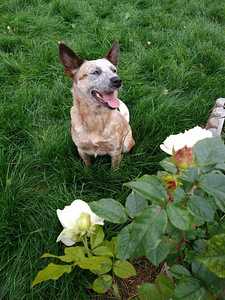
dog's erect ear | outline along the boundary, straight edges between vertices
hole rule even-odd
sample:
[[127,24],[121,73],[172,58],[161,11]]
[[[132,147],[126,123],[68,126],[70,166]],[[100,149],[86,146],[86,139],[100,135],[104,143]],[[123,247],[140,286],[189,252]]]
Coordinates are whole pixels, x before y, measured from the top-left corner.
[[117,68],[118,68],[119,56],[119,42],[120,41],[116,40],[115,41],[108,52],[105,57],[107,59]]
[[59,52],[60,60],[64,69],[66,75],[72,78],[74,77],[74,75],[78,70],[85,60],[72,51],[70,48],[63,43],[59,43]]

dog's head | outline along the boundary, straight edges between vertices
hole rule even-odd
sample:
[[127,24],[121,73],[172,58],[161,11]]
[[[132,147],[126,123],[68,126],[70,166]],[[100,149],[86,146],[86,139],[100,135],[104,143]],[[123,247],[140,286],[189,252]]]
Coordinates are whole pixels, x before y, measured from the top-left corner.
[[120,101],[115,97],[114,92],[119,91],[122,87],[122,81],[117,74],[118,63],[119,57],[119,44],[118,40],[116,40],[104,58],[90,61],[85,60],[71,50],[69,47],[62,43],[59,44],[59,53],[60,59],[66,75],[72,78],[74,82],[75,87],[83,94],[88,101],[94,102],[98,105],[102,105],[110,109],[114,109],[120,106]]

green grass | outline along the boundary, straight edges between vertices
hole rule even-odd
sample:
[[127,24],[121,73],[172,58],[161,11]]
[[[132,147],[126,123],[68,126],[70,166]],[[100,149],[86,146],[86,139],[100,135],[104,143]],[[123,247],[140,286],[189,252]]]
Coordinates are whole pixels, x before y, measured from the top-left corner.
[[[225,68],[225,5],[224,1],[196,0],[111,1],[71,0],[12,0],[6,1],[0,0],[0,11],[0,98],[0,219],[0,299],[93,299],[90,290],[85,288],[94,280],[87,271],[78,271],[54,281],[43,283],[32,289],[30,287],[38,271],[44,268],[48,263],[39,257],[46,252],[61,255],[64,247],[55,241],[61,229],[55,210],[69,204],[75,199],[80,198],[88,202],[104,198],[113,198],[123,203],[130,191],[121,184],[146,173],[154,174],[159,166],[159,161],[166,155],[160,151],[159,146],[168,135],[206,123],[216,99],[224,96]],[[58,55],[58,41],[64,42],[82,57],[92,59],[103,57],[115,39],[119,40],[121,49],[119,71],[124,87],[119,97],[129,106],[131,117],[131,124],[136,145],[131,154],[129,165],[124,154],[118,173],[110,172],[110,161],[108,157],[97,158],[91,168],[85,168],[70,137],[70,108],[72,104],[71,80],[65,76]],[[116,234],[121,227],[106,223],[104,229],[108,238]],[[168,89],[168,94],[162,94],[163,89]]]

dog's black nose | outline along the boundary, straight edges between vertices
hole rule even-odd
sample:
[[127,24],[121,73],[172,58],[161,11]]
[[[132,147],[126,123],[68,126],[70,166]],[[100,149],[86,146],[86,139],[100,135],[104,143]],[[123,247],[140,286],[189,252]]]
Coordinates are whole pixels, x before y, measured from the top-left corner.
[[118,76],[114,76],[116,77],[112,77],[110,80],[113,85],[114,86],[118,88],[122,85],[122,81],[120,77]]

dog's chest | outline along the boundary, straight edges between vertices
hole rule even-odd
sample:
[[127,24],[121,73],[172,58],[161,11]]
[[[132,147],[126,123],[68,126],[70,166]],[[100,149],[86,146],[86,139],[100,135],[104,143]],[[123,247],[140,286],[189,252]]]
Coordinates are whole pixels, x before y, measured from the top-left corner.
[[117,119],[112,121],[113,120],[102,120],[100,117],[92,118],[89,117],[83,118],[79,115],[75,114],[72,114],[72,137],[74,142],[77,146],[79,151],[79,149],[85,152],[90,155],[104,155],[113,151],[121,147],[122,140],[121,133],[121,125]]

